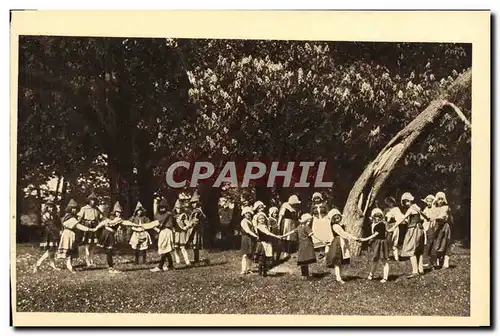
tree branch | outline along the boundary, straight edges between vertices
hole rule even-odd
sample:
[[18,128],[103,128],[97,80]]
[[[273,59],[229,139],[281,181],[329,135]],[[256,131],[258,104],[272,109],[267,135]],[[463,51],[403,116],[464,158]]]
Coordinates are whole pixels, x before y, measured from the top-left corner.
[[466,125],[470,130],[472,127],[470,122],[464,114],[460,109],[459,107],[458,107],[454,104],[450,102],[446,102],[446,106],[450,107],[451,109],[455,111],[458,116]]

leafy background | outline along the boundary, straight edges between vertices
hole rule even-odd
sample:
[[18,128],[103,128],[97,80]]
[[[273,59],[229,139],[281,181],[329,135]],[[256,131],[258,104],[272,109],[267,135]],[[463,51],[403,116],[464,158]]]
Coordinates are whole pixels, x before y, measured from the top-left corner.
[[[231,160],[250,160],[255,158],[282,162],[307,160],[328,162],[327,180],[334,183],[333,188],[322,190],[336,207],[342,208],[352,185],[368,163],[397,132],[407,124],[461,73],[471,67],[471,45],[442,43],[376,43],[301,41],[99,38],[43,36],[22,36],[19,45],[18,146],[17,206],[18,224],[36,224],[41,204],[51,194],[64,206],[71,197],[82,203],[89,192],[95,191],[108,206],[118,199],[129,215],[138,199],[152,212],[153,194],[157,191],[173,203],[178,191],[167,188],[164,174],[171,163],[180,159],[190,161],[206,159],[218,164]],[[394,171],[380,196],[380,200],[389,195],[399,198],[403,192],[410,191],[419,198],[442,189],[446,192],[455,214],[454,235],[467,241],[470,233],[470,133],[454,115],[444,114],[417,142]],[[315,188],[290,189],[281,187],[267,188],[257,183],[246,190],[200,186],[203,205],[211,223],[218,223],[216,205],[221,194],[240,201],[242,195],[250,195],[271,204],[278,203],[293,193],[308,201]],[[453,101],[471,119],[470,94]],[[57,191],[49,190],[46,185],[49,179],[55,180]],[[21,228],[18,239],[26,239]]]

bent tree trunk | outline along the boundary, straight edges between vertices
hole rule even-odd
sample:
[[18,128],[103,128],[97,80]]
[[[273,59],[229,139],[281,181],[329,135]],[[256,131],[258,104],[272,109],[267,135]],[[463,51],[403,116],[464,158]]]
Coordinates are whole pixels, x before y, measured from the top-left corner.
[[[381,151],[373,161],[368,164],[363,172],[355,183],[349,194],[344,208],[342,221],[346,228],[346,231],[358,237],[361,236],[363,223],[367,212],[373,203],[378,193],[398,162],[427,126],[431,124],[440,116],[442,112],[448,108],[455,112],[462,121],[470,128],[471,126],[469,122],[460,110],[454,104],[448,101],[466,94],[470,94],[471,90],[471,70],[460,75],[451,86],[436,99],[431,102],[427,108],[423,111],[412,121],[392,138],[389,142]],[[350,241],[351,251],[352,255],[359,255],[361,248],[360,242]]]

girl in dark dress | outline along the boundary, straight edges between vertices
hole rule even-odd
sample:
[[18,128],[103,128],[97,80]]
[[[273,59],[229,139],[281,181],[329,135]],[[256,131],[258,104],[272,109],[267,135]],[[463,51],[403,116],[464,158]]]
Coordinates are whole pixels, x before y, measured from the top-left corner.
[[121,271],[114,269],[113,254],[115,249],[116,241],[116,233],[120,225],[132,226],[136,226],[136,224],[122,219],[122,209],[119,203],[120,202],[116,202],[113,208],[113,213],[110,218],[102,221],[94,228],[90,230],[96,231],[103,227],[103,229],[98,239],[97,246],[103,248],[106,254],[106,259],[108,266],[109,273],[120,273]]
[[350,254],[348,244],[348,239],[356,240],[359,241],[360,239],[346,232],[342,223],[342,216],[339,210],[335,209],[329,210],[328,216],[331,222],[333,237],[326,259],[326,266],[335,270],[336,281],[341,284],[345,284],[341,277],[341,266],[350,263]]
[[40,243],[40,247],[42,251],[44,251],[43,255],[40,257],[34,266],[33,272],[36,273],[44,260],[48,258],[50,259],[50,266],[55,270],[60,270],[55,264],[55,255],[57,251],[60,238],[60,233],[62,229],[61,219],[57,213],[57,209],[56,205],[52,201],[48,201],[45,206],[45,210],[42,216],[43,235]]
[[368,281],[373,279],[373,274],[377,267],[378,261],[384,261],[385,263],[383,267],[383,277],[380,283],[385,283],[388,279],[389,269],[389,265],[388,261],[389,257],[389,250],[388,245],[386,228],[386,224],[384,220],[384,214],[380,208],[373,209],[371,214],[372,228],[372,234],[368,237],[360,239],[363,241],[368,241],[373,239],[371,246],[371,259],[372,263],[368,277]]
[[449,259],[451,243],[451,228],[450,224],[451,220],[451,212],[444,192],[437,192],[435,199],[435,211],[434,216],[435,223],[434,238],[431,250],[431,262],[435,267],[441,264],[443,269],[449,268]]
[[[278,217],[279,209],[276,207],[271,207],[269,210],[269,222],[270,230],[273,234],[278,235],[280,235],[280,229],[278,223]],[[273,257],[276,263],[279,261],[279,257],[282,249],[282,240],[280,239],[275,238],[272,245],[273,251]]]
[[[297,207],[302,203],[296,195],[292,195],[281,207],[279,214],[278,224],[280,227],[280,231],[283,236],[286,236],[284,243],[284,255],[285,259],[288,255],[295,253],[297,250],[297,235],[295,229],[297,228],[298,220],[298,214]],[[293,232],[294,234],[290,233]]]
[[410,258],[412,269],[412,273],[407,277],[411,278],[419,275],[420,274],[424,274],[423,265],[424,240],[423,221],[424,217],[421,210],[417,205],[413,203],[414,198],[408,191],[402,195],[401,203],[407,209],[403,218],[401,218],[391,229],[387,230],[393,232],[401,223],[408,222],[400,257]]
[[242,255],[241,268],[241,274],[246,274],[250,273],[251,265],[251,258],[255,250],[255,247],[258,236],[252,223],[253,212],[252,208],[247,206],[242,208],[242,214],[243,218],[240,225],[242,238],[241,239],[241,251]]
[[280,236],[273,234],[270,230],[267,216],[263,212],[259,212],[255,217],[257,224],[256,228],[258,240],[255,252],[255,261],[259,263],[259,275],[266,276],[268,271],[268,267],[273,256],[273,252],[272,247],[273,238],[280,238]]
[[[309,279],[309,264],[317,263],[316,256],[314,248],[313,238],[314,234],[311,227],[312,222],[314,217],[307,213],[302,215],[299,221],[299,227],[295,230],[297,230],[298,240],[299,241],[297,265],[301,267],[301,274],[304,279]],[[318,238],[317,241],[322,242]]]

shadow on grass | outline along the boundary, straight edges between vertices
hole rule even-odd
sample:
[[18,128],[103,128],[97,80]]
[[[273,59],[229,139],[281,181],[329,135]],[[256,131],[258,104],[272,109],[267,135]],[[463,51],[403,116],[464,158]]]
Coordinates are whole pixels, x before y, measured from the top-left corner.
[[321,279],[331,274],[330,272],[318,272],[316,273],[311,273],[311,277],[315,279]]

